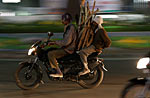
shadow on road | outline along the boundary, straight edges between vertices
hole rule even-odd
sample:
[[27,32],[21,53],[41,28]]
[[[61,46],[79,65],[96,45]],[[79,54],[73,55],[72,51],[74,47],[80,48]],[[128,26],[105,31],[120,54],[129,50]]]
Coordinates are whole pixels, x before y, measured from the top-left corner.
[[57,95],[59,96],[63,94],[69,94],[79,92],[79,93],[83,91],[85,91],[88,89],[84,89],[78,86],[77,84],[68,82],[63,83],[55,82],[45,83],[47,84],[42,85],[38,88],[33,90],[23,90],[19,88],[14,84],[16,83],[12,83],[12,82],[10,83],[3,83],[2,87],[1,85],[0,96],[2,98],[23,98],[21,97],[25,98],[23,97],[28,98],[28,97],[31,98],[29,97],[33,98],[41,96],[48,96],[54,98],[56,98],[52,96],[57,96]]

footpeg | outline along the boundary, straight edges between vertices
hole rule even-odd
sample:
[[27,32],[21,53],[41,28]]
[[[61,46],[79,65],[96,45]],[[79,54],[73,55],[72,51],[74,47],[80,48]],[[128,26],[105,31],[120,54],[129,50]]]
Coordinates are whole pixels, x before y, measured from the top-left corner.
[[43,80],[40,81],[41,84],[45,84]]

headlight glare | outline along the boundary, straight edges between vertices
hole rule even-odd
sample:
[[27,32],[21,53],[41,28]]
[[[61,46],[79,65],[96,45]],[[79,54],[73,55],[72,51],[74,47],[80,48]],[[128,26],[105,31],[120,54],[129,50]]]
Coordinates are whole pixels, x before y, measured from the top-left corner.
[[142,58],[138,61],[137,65],[137,69],[143,69],[147,68],[148,63],[150,62],[150,58],[148,57],[144,57],[146,58]]
[[36,50],[34,47],[30,49],[29,48],[28,55],[30,55]]

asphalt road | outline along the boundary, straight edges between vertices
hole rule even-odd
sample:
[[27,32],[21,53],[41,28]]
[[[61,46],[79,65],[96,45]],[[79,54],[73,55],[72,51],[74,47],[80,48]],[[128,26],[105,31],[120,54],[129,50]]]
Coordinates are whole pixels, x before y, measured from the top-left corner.
[[105,71],[105,75],[103,83],[97,88],[93,89],[84,89],[75,83],[71,82],[64,81],[58,82],[59,81],[55,82],[48,80],[47,76],[45,75],[43,81],[44,79],[45,84],[43,86],[41,83],[40,87],[34,90],[32,90],[26,91],[22,90],[16,86],[14,78],[14,73],[17,67],[19,62],[17,61],[0,61],[0,98],[119,98],[120,93],[123,88],[127,82],[127,80],[133,77],[138,76],[141,74],[141,71],[137,70],[136,67],[136,62],[139,60],[135,58],[131,59],[125,58],[127,59],[114,60],[116,59],[109,59],[104,61],[106,68],[110,71],[106,72]]

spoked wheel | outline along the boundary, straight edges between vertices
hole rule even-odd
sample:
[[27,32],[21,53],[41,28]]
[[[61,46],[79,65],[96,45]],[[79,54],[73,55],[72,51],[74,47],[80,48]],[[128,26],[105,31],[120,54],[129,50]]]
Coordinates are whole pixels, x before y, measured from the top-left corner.
[[136,84],[132,83],[129,83],[123,90],[121,94],[121,98],[150,98],[150,90],[148,86],[148,88],[143,84],[138,84],[134,83]]
[[94,70],[90,72],[90,73],[83,76],[80,76],[79,81],[80,82],[78,82],[81,87],[82,85],[82,87],[87,89],[91,88],[95,88],[99,86],[103,79],[104,75],[102,68],[99,66],[97,66]]
[[38,69],[34,68],[33,69],[30,73],[29,71],[31,68],[31,63],[24,63],[23,65],[22,63],[16,71],[15,76],[17,86],[21,88],[21,89],[28,90],[36,88],[39,86],[39,79],[38,76],[39,78],[39,73]]

